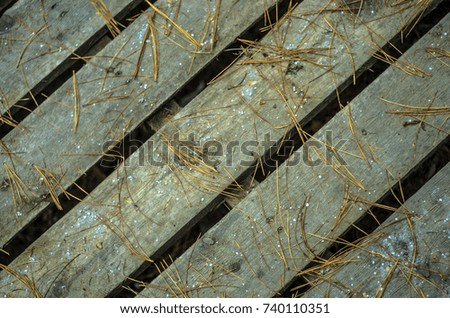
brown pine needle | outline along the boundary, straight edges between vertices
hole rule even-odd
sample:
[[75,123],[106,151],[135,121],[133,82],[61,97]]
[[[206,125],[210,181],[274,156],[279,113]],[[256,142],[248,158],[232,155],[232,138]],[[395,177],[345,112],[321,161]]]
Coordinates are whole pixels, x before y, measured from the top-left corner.
[[[173,16],[173,20],[176,21],[178,18],[182,2],[182,0],[178,0],[180,1],[177,1],[177,6],[175,12]],[[170,24],[166,27],[166,31],[164,33],[165,36],[170,36],[170,35],[172,31],[173,25],[169,23]]]
[[425,49],[426,51],[427,52],[433,56],[433,58],[437,59],[438,60],[445,65],[445,66],[450,67],[450,65],[448,62],[444,61],[444,58],[450,58],[450,51],[440,50],[442,49],[428,47],[428,48]]
[[394,114],[398,115],[407,116],[427,116],[446,115],[450,115],[450,106],[431,107],[427,106],[418,106],[408,105],[388,100],[382,97],[378,97],[381,101],[403,108],[403,110],[394,110],[386,111],[386,113]]
[[230,69],[235,63],[237,61],[245,54],[246,50],[242,50],[239,54],[229,65],[224,68],[212,79],[206,84],[209,85],[229,75],[238,70],[238,68],[233,69],[235,70],[230,70]]
[[18,175],[14,169],[10,168],[5,162],[3,165],[8,178],[8,183],[11,190],[12,195],[14,203],[17,208],[22,207],[26,203],[30,202],[31,198],[30,197],[34,192],[24,182]]
[[152,48],[153,52],[152,56],[153,66],[153,76],[155,81],[157,81],[159,73],[159,49],[158,38],[155,25],[154,25],[153,21],[154,15],[152,15],[149,19],[149,25],[151,33],[152,41]]
[[394,265],[391,267],[388,273],[379,287],[376,292],[374,296],[376,298],[381,298],[383,295],[386,288],[389,283],[390,279],[391,279],[398,264],[398,261],[395,261]]
[[268,10],[265,10],[265,14],[264,16],[266,21],[265,22],[265,26],[260,28],[260,32],[266,32],[277,28],[278,26],[283,25],[286,20],[293,15],[293,12],[295,8],[296,8],[298,4],[294,4],[293,6],[291,2],[290,1],[288,11],[279,19],[273,23],[270,22],[270,19]]
[[370,167],[370,162],[365,150],[362,146],[360,141],[357,135],[356,134],[354,127],[353,117],[351,113],[351,108],[350,104],[348,104],[347,109],[348,110],[349,126],[355,142],[359,151],[361,155],[365,160],[368,164]]
[[433,2],[433,0],[417,0],[413,2],[414,9],[413,12],[408,19],[403,25],[402,30],[402,40],[403,38],[403,34],[406,29],[410,29],[409,30],[406,35],[407,36],[408,36],[419,22],[425,13],[431,5]]
[[390,55],[385,51],[381,47],[377,52],[373,53],[372,56],[398,69],[408,75],[422,77],[420,78],[428,77],[432,77],[432,74],[429,73],[413,65],[402,59],[402,60]]
[[18,126],[18,122],[12,118],[9,114],[7,116],[0,114],[0,123],[2,123],[12,127],[16,127]]
[[142,41],[139,53],[138,60],[135,67],[133,77],[135,79],[137,78],[140,70],[141,65],[144,55],[147,42],[151,32],[151,28],[150,23],[151,23],[151,19],[150,16],[147,23],[147,27],[143,38]]
[[44,182],[53,201],[58,209],[59,210],[63,210],[62,206],[58,197],[56,190],[58,187],[62,188],[60,185],[59,181],[54,175],[54,174],[47,170],[36,165],[32,165],[41,177]]
[[23,275],[18,272],[10,267],[2,264],[0,264],[0,270],[2,270],[7,273],[13,277],[19,282],[28,290],[32,293],[33,296],[37,298],[42,298],[43,296],[37,288],[35,284],[27,275]]
[[80,98],[80,91],[79,93],[78,83],[75,71],[73,69],[72,73],[73,77],[74,103],[74,134],[75,132],[76,134],[79,121],[80,111],[81,113]]
[[276,63],[292,61],[303,61],[314,65],[323,67],[328,65],[323,65],[316,62],[313,58],[316,57],[321,57],[328,56],[327,54],[328,48],[316,48],[312,47],[304,48],[296,48],[288,49],[274,45],[265,44],[255,41],[244,39],[237,39],[247,47],[247,52],[249,51],[254,54],[259,53],[263,54],[264,58],[256,58],[253,56],[239,63],[237,65],[271,63]]
[[353,85],[356,85],[356,69],[354,59],[352,54],[350,48],[347,43],[343,37],[337,30],[335,26],[325,17],[324,16],[324,20],[332,30],[339,38],[343,44],[346,50],[351,62],[353,78]]
[[16,66],[17,69],[21,63],[23,56],[24,56],[27,49],[32,42],[45,30],[45,25],[38,30],[39,31],[33,32],[33,33],[32,37],[29,39],[22,49],[21,53],[20,53]]
[[200,43],[189,33],[176,23],[166,14],[148,0],[146,0],[146,1],[151,8],[157,13],[165,19],[170,22],[170,24],[174,26],[179,32],[185,36],[188,41],[189,42],[193,45],[194,45],[197,50],[201,47]]
[[214,16],[213,29],[211,43],[211,49],[209,50],[213,51],[217,38],[218,24],[220,7],[221,5],[221,0],[216,0],[216,3]]
[[102,0],[90,0],[96,11],[97,15],[101,17],[102,18],[111,34],[115,37],[121,33],[119,32],[121,32],[119,27],[125,27],[117,21],[115,19],[111,12]]
[[120,225],[116,225],[110,220],[105,217],[103,225],[104,224],[121,242],[130,253],[132,255],[137,257],[146,262],[152,263],[154,261],[148,257],[145,252],[139,244],[135,245],[129,238],[126,234],[124,228]]
[[[57,175],[48,169],[43,168],[33,163],[33,168],[37,171],[42,180],[46,186],[49,194],[52,200],[55,204],[58,210],[63,210],[61,203],[58,196],[58,191],[61,191],[68,199],[72,198],[80,201],[82,200],[65,190],[65,189],[60,182],[65,177]],[[72,184],[85,194],[90,195],[86,191],[77,184],[75,182],[71,182]]]

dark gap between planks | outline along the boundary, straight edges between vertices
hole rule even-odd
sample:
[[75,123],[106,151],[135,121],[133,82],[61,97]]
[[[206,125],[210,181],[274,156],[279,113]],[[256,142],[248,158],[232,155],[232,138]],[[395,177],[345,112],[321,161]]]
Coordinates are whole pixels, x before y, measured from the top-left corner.
[[[157,111],[152,114],[131,132],[127,134],[111,152],[104,155],[74,182],[88,193],[92,192],[99,184],[115,171],[116,167],[130,156],[143,144],[154,135],[155,131],[152,127],[152,121],[161,120],[168,111],[173,115],[177,112],[171,105],[175,100],[183,106],[194,98],[193,89],[198,94],[206,87],[197,83],[205,83],[210,81],[235,60],[236,56],[234,52],[238,51],[243,47],[242,43],[236,40],[219,53],[215,59],[189,79],[187,83],[164,103],[160,107]],[[67,213],[79,203],[75,200],[70,200],[62,193],[58,198],[63,208],[62,212],[57,209],[48,196],[50,206],[42,211],[38,216],[14,236],[3,248],[10,255],[0,252],[0,264],[8,265],[29,246]],[[252,26],[237,37],[257,41],[265,35],[259,31],[264,25],[264,16],[260,16]],[[119,21],[127,26],[131,23],[125,20],[148,8],[146,4],[141,6],[137,6]],[[82,201],[87,195],[73,184],[66,190]],[[290,0],[283,0],[278,3],[279,19],[288,11]],[[72,68],[59,77],[60,85],[72,76]],[[274,6],[268,9],[271,20],[275,19],[276,10]],[[185,232],[195,224],[189,224],[189,228],[182,228]],[[109,166],[100,165],[103,161],[107,161]],[[302,1],[292,1],[293,6]],[[77,60],[81,67],[85,64]],[[169,248],[166,243],[164,251]],[[0,126],[0,136],[3,137]],[[97,48],[97,52],[102,48]]]
[[[330,246],[326,250],[319,255],[320,259],[315,259],[303,268],[305,270],[323,263],[323,261],[352,249],[346,243],[356,243],[366,236],[364,232],[369,235],[379,228],[378,222],[382,225],[394,212],[378,208],[370,208],[371,214],[368,209],[366,214],[354,223],[355,227],[351,226]],[[421,163],[412,169],[409,174],[401,180],[401,189],[403,193],[405,201],[411,197],[449,162],[450,154],[450,138],[448,135]],[[284,289],[279,292],[279,297],[300,297],[307,291],[314,287],[308,283],[304,277],[300,276],[287,284]],[[398,184],[397,184],[383,195],[377,203],[395,208],[400,208],[403,202],[399,203],[396,198],[401,198],[401,193]],[[296,291],[292,291],[295,287]]]
[[[180,256],[213,226],[221,220],[231,209],[225,201],[225,197],[221,196],[213,209],[208,207],[204,217],[177,240],[178,244],[171,247],[160,256],[151,258],[159,265],[163,261],[170,265],[176,258]],[[350,102],[388,68],[391,65],[373,58],[359,69],[357,84],[351,85],[352,79],[350,78],[339,87],[341,103],[345,105]],[[303,144],[294,127],[286,140],[281,144],[278,153],[265,153],[263,161],[263,169],[258,169],[254,177],[260,183],[264,180],[275,170],[276,165],[280,165],[287,160],[292,152],[298,150]],[[448,5],[441,4],[424,17],[415,28],[415,32],[401,42],[399,35],[391,41],[401,52],[405,52],[440,21],[448,11]],[[404,194],[410,196],[414,193],[439,170],[447,163],[442,158],[450,158],[450,151],[448,145],[444,144],[434,150],[435,154],[418,166],[417,170],[426,175],[426,179],[417,181],[415,173],[404,180],[407,184],[413,180],[413,185],[408,188],[409,192]],[[315,109],[314,113],[305,118],[301,124],[302,128],[309,134],[313,135],[341,110],[334,92],[324,100],[324,102]],[[160,274],[154,266],[149,266],[143,271],[137,271],[129,277],[148,284]],[[303,277],[291,282],[285,290],[280,292],[281,297],[293,297],[289,292],[290,286],[296,286],[305,284]],[[119,290],[115,289],[107,297],[135,297],[134,293],[126,289]],[[369,223],[363,228],[372,228],[378,224],[367,216],[354,224],[362,228],[364,223]],[[382,50],[398,59],[402,55],[388,43]],[[122,287],[132,288],[136,292],[142,291],[143,287],[132,281],[124,281]],[[386,194],[380,202],[394,207],[398,202],[392,202],[392,196]],[[239,182],[251,176],[253,167],[251,167],[236,180]],[[327,249],[326,254],[335,253],[338,247],[334,246]],[[349,230],[347,237],[355,236],[354,230]],[[243,200],[249,192],[246,192],[239,200]],[[196,81],[192,84],[198,85]],[[440,162],[435,163],[436,159]],[[184,98],[185,94],[180,96]]]
[[[109,43],[113,40],[106,25],[101,28],[89,39],[85,42],[70,56],[63,61],[40,82],[35,87],[31,88],[31,93],[29,92],[18,101],[16,105],[12,105],[9,110],[1,114],[8,118],[10,117],[18,123],[22,122],[27,116],[47,99],[45,96],[50,96],[68,80],[73,77],[73,71],[77,72],[87,63],[76,56],[94,56],[99,52]],[[126,28],[132,23],[129,19],[148,9],[149,7],[145,0],[138,0],[132,2],[114,17],[121,24]],[[0,139],[14,129],[14,127],[3,123],[0,126]],[[10,4],[5,10],[11,7],[14,4]],[[0,14],[4,14],[1,10]],[[125,28],[121,28],[121,32]],[[32,95],[36,101],[33,100]],[[155,2],[156,0],[150,1]]]
[[2,2],[0,4],[0,19],[6,11],[14,5],[18,0],[2,0]]

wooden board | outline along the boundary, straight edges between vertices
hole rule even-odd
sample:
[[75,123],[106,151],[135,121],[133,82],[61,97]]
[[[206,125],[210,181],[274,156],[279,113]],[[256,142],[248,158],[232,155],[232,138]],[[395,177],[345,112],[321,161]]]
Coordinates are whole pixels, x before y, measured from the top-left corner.
[[374,234],[372,238],[363,242],[352,252],[342,260],[343,266],[325,269],[322,277],[310,276],[318,284],[312,289],[305,293],[304,297],[424,297],[448,297],[450,292],[449,277],[449,264],[450,248],[448,244],[450,208],[450,185],[448,181],[450,173],[450,163],[429,181],[412,197],[404,205],[405,210],[415,214],[411,219],[413,226],[409,225],[407,219],[397,214],[393,215],[385,221],[381,229]]
[[[74,62],[67,59],[76,51],[80,54],[85,53],[89,47],[108,32],[104,22],[97,14],[95,9],[89,1],[76,2],[68,0],[56,1],[32,1],[22,0],[17,2],[0,17],[0,102],[0,112],[4,113],[12,108],[31,90],[35,93],[41,91],[48,83],[70,67]],[[113,16],[122,15],[135,7],[138,1],[128,1],[110,0],[104,2]]]
[[[179,13],[178,24],[201,39],[203,29],[211,31],[202,41],[201,53],[194,56],[192,47],[173,29],[169,38],[158,31],[159,74],[156,82],[153,77],[152,62],[152,45],[148,42],[137,78],[133,80],[137,63],[148,23],[148,14],[140,17],[76,74],[77,90],[80,99],[79,122],[75,132],[74,85],[72,80],[66,83],[22,122],[19,129],[15,129],[2,140],[14,155],[1,154],[7,164],[32,191],[24,191],[31,199],[18,206],[8,188],[4,188],[5,195],[0,196],[0,205],[4,211],[8,211],[0,222],[0,246],[4,246],[21,228],[50,206],[49,190],[33,165],[46,169],[55,176],[55,180],[60,182],[61,187],[53,184],[57,194],[67,188],[101,158],[109,145],[135,129],[151,114],[157,110],[197,72],[213,59],[240,34],[252,25],[254,21],[262,16],[267,7],[261,6],[256,10],[244,2],[232,3],[222,3],[219,13],[218,29],[214,48],[211,52],[212,24],[206,29],[205,25],[214,13],[214,5],[207,5],[199,8],[197,1],[183,1]],[[4,170],[1,177],[6,180],[8,176]],[[177,9],[175,3],[168,13]],[[161,19],[157,18],[154,23],[162,23]],[[275,1],[266,1],[267,6]]]
[[[164,140],[178,132],[181,140],[187,140],[190,133],[195,132],[193,143],[217,140],[226,145],[235,140],[263,140],[267,132],[272,133],[273,143],[282,138],[286,130],[292,127],[291,118],[279,93],[267,79],[282,83],[277,75],[287,73],[287,62],[282,65],[281,72],[267,64],[257,67],[251,65],[235,67],[227,77],[206,89],[129,160],[126,175],[121,167],[118,171],[118,176],[111,176],[91,194],[91,198],[85,200],[41,237],[10,266],[20,272],[31,271],[39,289],[45,291],[47,296],[103,296],[145,262],[143,255],[157,256],[194,222],[217,200],[217,194],[227,187],[237,177],[253,169],[239,164],[239,160],[249,160],[248,155],[237,150],[231,152],[236,156],[229,163],[216,166],[217,172],[209,172],[210,176],[179,165],[170,157],[164,155],[165,144]],[[324,64],[323,68],[304,62],[302,72],[295,72],[300,66],[294,66],[286,77],[289,81],[285,88],[292,88],[290,92],[286,91],[289,105],[302,99],[302,93],[309,89],[298,113],[298,120],[304,120],[318,109],[323,101],[333,92],[335,85],[348,81],[352,73],[352,66],[344,45],[335,43],[335,49],[332,53],[333,72],[329,71],[327,55],[306,55],[312,61]],[[299,42],[308,47],[321,46],[328,49],[333,34],[324,21],[318,20],[322,28],[309,25],[308,20],[315,17],[310,13],[320,11],[327,1],[305,1],[295,11],[296,16],[290,19],[271,36],[266,37],[263,43],[270,44],[280,39],[292,50]],[[360,24],[346,25],[346,33],[351,41],[355,69],[359,69],[370,59],[368,29]],[[405,10],[367,23],[368,26],[384,35],[381,39],[373,39],[381,46],[396,33],[402,22],[413,14],[409,10]],[[1,274],[2,286],[8,286],[9,296],[31,295],[4,273]],[[348,17],[338,12],[323,12],[332,24],[342,28]],[[287,30],[301,30],[308,25],[307,42],[299,33],[287,32],[285,37],[278,37]],[[156,154],[153,158],[159,162],[169,160],[168,164],[160,165],[148,161],[150,154]],[[391,13],[392,8],[386,8],[380,15]],[[271,198],[276,192],[272,190],[267,199]],[[138,255],[130,258],[130,252]],[[140,166],[140,157],[144,160]]]
[[[425,48],[433,46],[445,47],[448,43],[442,33],[450,27],[450,15],[433,29],[401,58],[422,69],[435,70],[432,77],[420,78],[409,76],[392,66],[372,84],[353,100],[350,107],[356,136],[369,161],[364,160],[349,126],[349,109],[348,105],[315,135],[313,139],[326,143],[328,131],[333,133],[332,141],[335,148],[341,140],[347,141],[339,152],[347,164],[336,171],[329,165],[308,165],[301,159],[306,150],[304,146],[274,173],[263,182],[201,239],[141,293],[141,297],[185,296],[202,297],[272,297],[285,287],[310,261],[320,254],[354,222],[364,215],[367,209],[422,160],[448,135],[449,125],[445,116],[427,116],[425,130],[421,129],[416,139],[417,126],[403,124],[409,119],[392,113],[400,108],[382,101],[380,97],[410,105],[422,105],[423,109],[448,105],[450,94],[443,83],[450,73],[449,68],[444,68],[426,52]],[[316,143],[316,147],[325,154],[324,147]],[[362,185],[356,186],[349,173]],[[315,156],[310,148],[310,155]],[[294,164],[296,158],[301,160]]]

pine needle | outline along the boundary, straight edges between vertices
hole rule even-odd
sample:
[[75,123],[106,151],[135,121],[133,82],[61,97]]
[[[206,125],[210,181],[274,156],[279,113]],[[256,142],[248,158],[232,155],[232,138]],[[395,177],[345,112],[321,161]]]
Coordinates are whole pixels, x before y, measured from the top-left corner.
[[213,51],[217,38],[218,23],[219,17],[219,13],[221,4],[221,0],[216,0],[216,3],[214,16],[213,29],[211,42],[211,46],[210,50]]
[[115,37],[121,33],[119,32],[121,32],[119,27],[125,27],[117,21],[115,19],[111,12],[102,0],[90,0],[96,11],[97,15],[101,17],[102,18],[111,34]]
[[23,275],[18,272],[10,267],[2,264],[0,264],[0,270],[4,271],[13,277],[23,285],[27,290],[31,291],[32,295],[37,298],[42,298],[43,296],[37,288],[35,284],[27,275]]
[[153,10],[165,19],[170,22],[170,24],[174,26],[179,32],[185,36],[188,41],[189,42],[193,45],[194,45],[197,50],[201,47],[200,43],[189,33],[176,23],[166,14],[148,0],[146,0],[146,1]]
[[74,133],[78,132],[77,131],[81,109],[80,102],[80,94],[78,86],[78,83],[75,71],[74,69],[72,72],[73,77],[74,103]]
[[356,85],[356,69],[354,59],[352,54],[350,48],[347,43],[344,39],[342,35],[338,32],[335,26],[325,17],[324,16],[324,20],[332,30],[339,38],[343,44],[346,50],[351,62],[352,67],[353,81],[353,85]]
[[[52,200],[58,209],[59,210],[64,210],[59,199],[58,192],[61,191],[68,199],[72,198],[80,201],[82,200],[65,190],[65,189],[61,183],[61,180],[65,178],[54,173],[48,169],[43,168],[33,163],[33,168],[37,171],[39,175],[46,186],[49,194]],[[72,184],[85,194],[89,195],[87,192],[74,182],[71,182]]]
[[153,21],[154,15],[152,15],[149,19],[149,25],[151,33],[152,43],[152,48],[153,52],[152,56],[153,66],[153,76],[155,81],[157,81],[159,73],[159,49],[158,38],[155,25],[154,25]]
[[22,207],[25,203],[29,203],[31,199],[29,194],[33,194],[33,191],[24,182],[18,175],[15,170],[9,167],[5,162],[3,165],[8,178],[8,184],[11,190],[12,195],[14,203],[17,208]]
[[138,60],[134,70],[133,78],[136,79],[138,76],[143,58],[144,56],[146,45],[151,32],[150,21],[150,16],[147,23],[147,27],[142,40],[141,46],[139,52]]
[[417,76],[422,78],[427,77],[431,77],[431,74],[409,63],[403,59],[399,59],[395,57],[390,55],[385,51],[381,47],[377,52],[373,53],[372,56],[398,69],[408,75]]

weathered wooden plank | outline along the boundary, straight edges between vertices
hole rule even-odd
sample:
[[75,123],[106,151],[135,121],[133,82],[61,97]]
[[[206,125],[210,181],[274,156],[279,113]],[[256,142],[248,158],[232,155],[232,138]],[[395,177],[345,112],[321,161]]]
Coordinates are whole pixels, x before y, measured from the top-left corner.
[[[136,66],[148,24],[148,15],[143,15],[138,19],[94,58],[90,60],[88,65],[76,74],[76,89],[80,98],[80,112],[76,130],[74,131],[75,118],[74,85],[72,81],[66,83],[21,123],[22,130],[16,129],[6,136],[2,141],[14,155],[1,154],[4,161],[23,181],[32,191],[28,191],[23,185],[23,201],[18,203],[10,193],[11,188],[5,187],[0,199],[0,205],[6,213],[0,222],[0,246],[4,245],[20,229],[49,205],[48,188],[33,165],[47,169],[57,176],[55,180],[60,182],[61,188],[55,183],[51,185],[60,193],[62,189],[66,189],[90,167],[98,161],[107,149],[107,142],[112,142],[136,128],[144,119],[155,111],[189,80],[191,76],[203,67],[262,15],[267,7],[258,4],[257,10],[244,3],[224,3],[220,6],[218,29],[214,50],[210,53],[211,43],[211,17],[214,13],[214,5],[199,7],[197,1],[182,1],[177,23],[203,41],[201,52],[193,58],[192,47],[173,29],[169,38],[163,35],[164,30],[158,31],[159,40],[158,53],[160,62],[158,80],[154,81],[152,66],[152,43],[148,43],[136,80],[134,80]],[[167,13],[177,10],[176,2],[174,4]],[[3,180],[8,180],[7,172],[2,171]],[[159,23],[164,23],[158,18],[154,23],[160,29]],[[163,9],[166,1],[161,1]],[[267,5],[275,2],[268,0]],[[175,41],[184,47],[176,45]]]
[[[1,113],[14,109],[14,105],[30,91],[38,92],[73,63],[67,59],[82,46],[86,52],[90,46],[107,32],[104,21],[96,14],[96,10],[89,1],[77,2],[68,0],[58,1],[41,1],[37,0],[29,1],[24,0],[16,2],[0,19],[0,97]],[[129,1],[109,0],[104,2],[113,16],[122,15],[137,6],[138,1]]]
[[[446,88],[445,79],[450,75],[450,69],[441,67],[424,49],[428,47],[439,46],[447,48],[448,42],[443,32],[450,27],[450,14],[432,30],[401,58],[422,69],[435,70],[432,77],[420,78],[409,76],[392,66],[338,114],[314,136],[315,144],[307,143],[273,174],[264,181],[200,240],[142,292],[139,296],[183,296],[206,297],[218,296],[241,297],[267,297],[274,296],[313,259],[322,252],[356,221],[365,214],[367,209],[412,169],[442,140],[448,135],[449,127],[446,117],[448,113],[438,116],[426,116],[424,129],[404,124],[406,118],[389,112],[398,110],[398,106],[394,106],[382,101],[380,97],[410,105],[423,105],[419,110],[429,109],[436,110],[450,101],[450,93]],[[315,146],[326,157],[327,152],[322,145],[332,142],[347,165],[309,164],[302,159],[307,151],[315,161],[317,157],[310,147]],[[420,267],[427,261],[424,254],[421,259],[417,258],[415,265]],[[355,136],[349,127],[349,107],[354,125]],[[356,136],[368,160],[364,159],[356,141]],[[346,140],[345,146],[340,148],[336,142]],[[333,133],[334,139],[328,138],[329,132]],[[449,226],[447,220],[441,226]],[[439,227],[436,233],[443,234]],[[448,256],[448,248],[443,253]],[[397,213],[397,217],[405,215]]]
[[[335,85],[346,81],[352,75],[352,66],[343,45],[332,43],[331,63],[328,59],[328,50],[333,37],[329,27],[321,20],[324,16],[342,32],[345,26],[347,36],[351,41],[355,69],[359,69],[370,57],[368,50],[373,44],[366,25],[384,36],[372,38],[380,46],[395,35],[402,22],[415,14],[411,9],[395,12],[398,8],[384,8],[372,17],[379,18],[386,14],[385,19],[376,19],[363,25],[359,23],[347,23],[355,18],[336,12],[325,10],[318,20],[313,13],[319,12],[328,1],[305,1],[296,9],[295,14],[282,26],[264,40],[264,44],[277,44],[293,51],[297,45],[303,45],[307,48],[320,47],[325,49],[325,56],[312,54],[296,55],[296,59],[306,58],[323,65],[323,69],[303,61],[300,65],[286,62],[273,68],[269,64],[240,66],[232,70],[226,81],[219,81],[204,91],[143,147],[128,160],[127,174],[120,168],[117,176],[111,176],[92,193],[92,198],[84,201],[40,238],[10,266],[18,271],[32,271],[39,290],[49,291],[47,296],[103,296],[143,263],[143,255],[158,255],[177,237],[176,232],[182,232],[214,203],[217,193],[228,187],[232,180],[250,169],[242,160],[253,163],[255,159],[247,152],[227,147],[232,141],[265,141],[266,133],[272,133],[271,145],[282,138],[287,129],[292,128],[292,118],[288,110],[298,106],[298,121],[307,118],[334,89]],[[203,172],[199,172],[197,166],[186,167],[179,165],[165,149],[166,139],[171,139],[176,133],[180,134],[180,140],[193,144],[214,140],[224,145],[224,154],[214,159],[222,162],[216,166],[217,173],[203,165]],[[7,295],[31,295],[3,272],[0,279]],[[26,264],[30,256],[40,264],[39,268]],[[287,84],[276,89],[267,79]],[[171,145],[177,150],[181,142],[174,141]],[[284,92],[287,97],[286,105],[279,91]],[[308,26],[308,32],[296,33]],[[194,131],[193,141],[187,137]],[[332,63],[332,73],[327,66]],[[262,153],[259,148],[254,153]],[[130,257],[130,252],[138,257]],[[107,228],[115,230],[113,234]],[[261,54],[254,57],[265,57]]]
[[450,292],[448,258],[450,254],[450,248],[448,243],[450,211],[450,185],[448,181],[450,173],[450,164],[448,164],[404,204],[404,210],[416,215],[410,218],[411,227],[408,223],[408,219],[395,214],[386,220],[380,230],[373,234],[371,238],[360,243],[357,248],[342,260],[342,265],[335,268],[324,268],[323,275],[310,275],[314,282],[314,288],[305,293],[304,297],[422,297],[448,297]]

